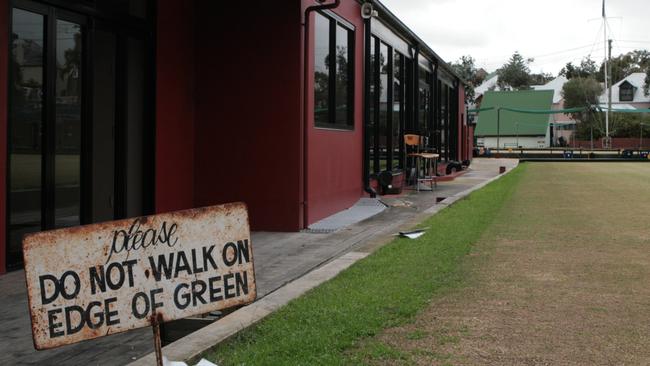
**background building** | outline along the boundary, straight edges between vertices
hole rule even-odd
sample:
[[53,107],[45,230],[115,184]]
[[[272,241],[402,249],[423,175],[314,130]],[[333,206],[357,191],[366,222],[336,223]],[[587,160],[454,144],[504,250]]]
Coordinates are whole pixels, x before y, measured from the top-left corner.
[[507,91],[499,92],[489,91],[484,94],[481,109],[492,108],[494,109],[482,111],[478,116],[475,134],[477,141],[477,146],[489,148],[515,148],[519,147],[526,148],[544,148],[550,146],[551,138],[550,123],[552,119],[550,114],[521,113],[502,109],[499,113],[499,108],[508,108],[526,110],[550,110],[553,104],[554,90],[528,90],[526,91]]
[[0,195],[0,272],[22,266],[21,239],[25,233],[241,200],[248,205],[253,230],[296,231],[354,204],[360,198],[373,193],[369,183],[380,171],[404,169],[403,133],[418,133],[427,137],[426,144],[442,154],[441,161],[470,159],[471,131],[466,122],[463,82],[438,55],[379,2],[373,2],[377,13],[372,19],[363,19],[359,0],[321,3],[311,0],[271,2],[237,2],[162,0],[31,1],[27,0],[0,0],[0,67],[0,117],[0,187],[7,195]]

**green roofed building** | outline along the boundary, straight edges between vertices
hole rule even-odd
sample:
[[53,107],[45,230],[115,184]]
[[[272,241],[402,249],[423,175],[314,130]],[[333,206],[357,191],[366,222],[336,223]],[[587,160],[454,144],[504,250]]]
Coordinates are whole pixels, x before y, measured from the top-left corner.
[[[550,132],[551,115],[543,112],[552,109],[554,90],[527,90],[525,91],[489,91],[485,93],[481,105],[481,110],[477,117],[477,125],[475,131],[478,147],[496,148],[498,140],[499,148],[540,148],[549,147],[551,139]],[[526,111],[531,113],[516,112],[512,110]],[[500,116],[498,111],[501,107]]]

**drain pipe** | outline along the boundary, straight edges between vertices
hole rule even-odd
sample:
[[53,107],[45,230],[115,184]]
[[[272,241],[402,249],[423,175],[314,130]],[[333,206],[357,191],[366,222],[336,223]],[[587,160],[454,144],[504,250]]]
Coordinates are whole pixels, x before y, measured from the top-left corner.
[[303,47],[304,51],[303,58],[303,80],[302,84],[303,90],[303,99],[301,105],[303,109],[303,122],[300,124],[302,140],[302,180],[301,184],[303,188],[302,193],[301,201],[303,221],[303,226],[307,227],[307,179],[308,161],[307,156],[308,148],[307,144],[309,131],[308,124],[309,118],[307,105],[309,89],[308,87],[309,73],[309,42],[310,38],[309,27],[310,14],[315,11],[337,8],[340,4],[340,0],[334,0],[332,3],[324,4],[325,0],[315,0],[320,5],[313,5],[306,8],[303,21],[304,33],[304,42]]

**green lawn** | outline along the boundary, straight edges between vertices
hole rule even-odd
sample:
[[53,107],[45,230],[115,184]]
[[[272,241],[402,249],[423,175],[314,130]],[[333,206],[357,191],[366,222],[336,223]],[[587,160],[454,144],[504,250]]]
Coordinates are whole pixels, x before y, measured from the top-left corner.
[[[219,345],[206,357],[222,365],[271,365],[358,364],[368,357],[362,352],[351,351],[385,329],[403,324],[411,320],[436,297],[462,283],[460,267],[462,261],[516,188],[527,167],[522,165],[511,173],[425,221],[420,226],[432,228],[418,240],[397,239],[348,269],[332,280],[300,297],[256,325]],[[363,347],[368,352],[380,354],[388,353],[394,358],[400,358],[399,352],[376,343],[376,347]]]
[[650,331],[650,222],[650,163],[597,163],[559,162],[555,163],[526,163],[516,188],[463,260],[461,270],[463,285],[431,297],[431,303],[410,321],[382,331],[348,352],[361,359],[359,363],[375,365],[649,365],[650,361],[648,342]]

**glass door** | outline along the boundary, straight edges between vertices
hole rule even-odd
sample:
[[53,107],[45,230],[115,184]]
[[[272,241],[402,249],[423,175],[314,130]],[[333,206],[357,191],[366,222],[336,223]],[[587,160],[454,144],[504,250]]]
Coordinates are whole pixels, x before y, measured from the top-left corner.
[[9,133],[9,174],[8,201],[9,205],[7,254],[9,267],[22,263],[21,241],[24,234],[45,229],[73,226],[81,224],[81,186],[82,114],[83,98],[82,94],[84,18],[56,10],[40,4],[18,2],[12,12]]
[[146,214],[152,212],[153,182],[153,133],[152,102],[153,79],[150,64],[154,61],[145,32],[122,26],[117,22],[100,22],[93,18],[34,1],[14,0],[11,19],[10,78],[8,144],[8,202],[7,263],[9,268],[17,268],[22,264],[21,238],[27,233]]
[[21,239],[25,233],[42,230],[43,226],[43,158],[44,154],[43,137],[45,110],[45,53],[46,15],[15,8],[12,14],[11,40],[10,89],[8,158],[9,168],[8,193],[8,228],[7,261],[10,266],[22,262]]
[[376,175],[383,171],[396,171],[403,168],[404,158],[404,149],[403,134],[405,129],[408,109],[408,96],[407,89],[410,84],[407,67],[411,60],[395,50],[389,45],[373,35],[370,39],[370,67],[366,75],[370,84],[369,93],[370,105],[366,133],[368,137],[368,176]]
[[83,44],[82,24],[57,18],[55,28],[55,58],[56,80],[54,84],[55,104],[54,115],[54,128],[47,131],[54,134],[49,136],[53,143],[49,140],[54,157],[53,162],[54,189],[53,202],[53,228],[59,228],[81,225],[81,167],[82,145],[82,76],[84,72],[82,63],[84,51]]

